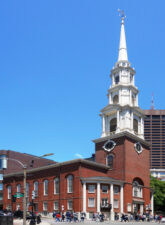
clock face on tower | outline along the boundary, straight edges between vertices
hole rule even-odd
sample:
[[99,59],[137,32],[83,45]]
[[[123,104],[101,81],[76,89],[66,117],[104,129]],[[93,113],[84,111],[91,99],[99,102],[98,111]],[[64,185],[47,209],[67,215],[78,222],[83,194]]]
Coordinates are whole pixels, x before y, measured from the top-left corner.
[[142,145],[138,142],[134,144],[135,150],[136,150],[138,154],[142,153],[143,150]]
[[116,143],[112,140],[107,140],[109,141],[105,142],[104,147],[103,145],[104,150],[109,152],[113,150],[116,145]]

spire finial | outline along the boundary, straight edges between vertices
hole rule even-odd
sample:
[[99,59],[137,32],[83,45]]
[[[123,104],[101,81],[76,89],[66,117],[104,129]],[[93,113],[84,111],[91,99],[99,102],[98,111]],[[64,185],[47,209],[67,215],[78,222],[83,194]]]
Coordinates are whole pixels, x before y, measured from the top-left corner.
[[122,10],[118,9],[119,15],[121,18],[121,26],[120,41],[119,50],[118,61],[128,61],[127,51],[126,42],[125,32],[124,25],[124,20],[126,17],[125,12],[124,14],[124,10]]
[[121,18],[121,20],[124,20],[126,18],[126,14],[125,16],[124,10],[118,9],[119,15]]

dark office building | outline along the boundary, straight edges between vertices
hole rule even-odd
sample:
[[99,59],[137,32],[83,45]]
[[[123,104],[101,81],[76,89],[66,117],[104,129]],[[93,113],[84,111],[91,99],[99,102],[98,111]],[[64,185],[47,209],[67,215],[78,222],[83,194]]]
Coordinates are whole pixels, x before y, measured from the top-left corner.
[[144,134],[145,140],[146,140],[151,143],[150,152],[150,165],[151,173],[156,177],[163,179],[165,179],[165,110],[156,110],[153,109],[149,110],[144,110],[145,115],[144,124]]

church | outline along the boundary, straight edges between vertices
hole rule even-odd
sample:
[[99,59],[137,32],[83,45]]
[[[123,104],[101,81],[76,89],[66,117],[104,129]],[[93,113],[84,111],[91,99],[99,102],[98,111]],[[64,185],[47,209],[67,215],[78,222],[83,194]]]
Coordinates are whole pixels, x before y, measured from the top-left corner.
[[[108,91],[108,104],[101,110],[102,128],[102,132],[101,137],[94,140],[95,148],[95,152],[94,157],[87,159],[79,159],[28,169],[26,182],[27,200],[26,205],[27,211],[31,211],[32,193],[35,192],[34,203],[34,210],[46,216],[51,216],[53,211],[64,213],[68,211],[80,213],[85,212],[87,219],[91,219],[94,213],[102,213],[111,220],[114,220],[116,215],[136,213],[142,214],[145,213],[154,213],[153,202],[153,196],[150,187],[149,154],[150,144],[144,140],[144,114],[138,105],[138,90],[135,84],[135,71],[128,60],[124,22],[125,17],[121,15],[121,28],[118,59],[111,71],[111,77],[112,83]],[[24,192],[23,187],[23,171],[12,172],[4,176],[4,208],[14,210],[20,209],[23,210],[23,202],[22,198],[17,198],[15,202],[12,201],[12,196],[17,192]]]

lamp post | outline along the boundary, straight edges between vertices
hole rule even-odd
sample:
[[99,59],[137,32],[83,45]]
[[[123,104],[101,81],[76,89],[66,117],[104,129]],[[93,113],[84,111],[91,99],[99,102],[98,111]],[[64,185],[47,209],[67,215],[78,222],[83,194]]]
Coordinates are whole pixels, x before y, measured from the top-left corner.
[[[14,161],[20,164],[23,169],[23,184],[24,184],[23,188],[24,186],[23,191],[24,189],[23,193],[24,191],[23,202],[23,225],[26,225],[26,198],[27,194],[26,185],[27,169],[27,165],[22,163],[22,162],[16,159],[8,158],[4,159],[5,160],[9,160]],[[39,157],[42,157],[40,158],[44,157],[54,155],[54,153],[49,153],[45,154]],[[5,170],[7,167],[7,161],[2,162],[5,163],[5,167],[6,165]],[[2,159],[3,161],[3,158]]]

